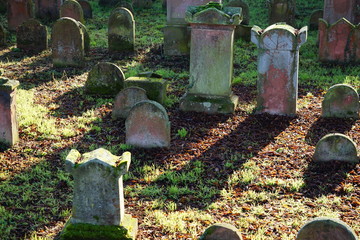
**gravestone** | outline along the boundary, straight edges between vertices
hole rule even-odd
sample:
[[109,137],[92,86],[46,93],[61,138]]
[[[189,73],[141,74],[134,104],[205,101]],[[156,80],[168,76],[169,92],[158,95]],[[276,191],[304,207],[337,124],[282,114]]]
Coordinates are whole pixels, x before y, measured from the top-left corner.
[[115,99],[114,106],[112,113],[112,118],[115,119],[122,118],[126,119],[127,118],[132,107],[137,103],[144,100],[148,100],[145,90],[141,88],[137,87],[130,87],[124,89],[118,93]]
[[359,18],[360,16],[359,8],[360,6],[360,1],[358,0],[325,0],[324,3],[324,13],[323,17],[326,22],[330,25],[331,25],[335,23],[339,20],[343,18],[347,19],[350,22],[354,24],[358,24],[360,20]]
[[235,36],[234,34],[235,39],[240,39],[240,38],[246,41],[250,41],[251,39],[251,30],[252,26],[249,26],[250,21],[250,17],[249,8],[248,4],[242,0],[232,0],[225,6],[230,7],[239,7],[242,9],[243,19],[240,25],[236,26],[235,31]]
[[318,30],[319,24],[319,19],[322,18],[323,18],[323,10],[315,10],[311,15],[309,23],[309,29],[312,30]]
[[88,55],[90,51],[90,36],[89,36],[87,28],[86,29],[85,25],[78,21],[78,23],[84,36],[84,51],[85,55]]
[[258,59],[258,70],[259,74],[257,84],[258,91],[257,102],[257,113],[267,113],[277,115],[283,115],[292,116],[296,114],[296,105],[298,93],[298,79],[299,57],[299,50],[302,44],[306,43],[307,37],[307,26],[298,30],[284,23],[278,23],[270,26],[263,30],[257,26],[252,27],[252,42],[256,44],[259,48]]
[[322,117],[326,117],[349,118],[353,118],[357,119],[359,116],[359,106],[360,108],[359,99],[359,95],[356,90],[352,87],[348,85],[342,84],[338,84],[331,87],[326,94],[322,103]]
[[60,16],[61,18],[66,17],[72,18],[77,21],[80,21],[81,23],[85,23],[83,10],[80,4],[75,0],[65,0],[63,4],[61,5],[60,10]]
[[135,239],[137,228],[137,220],[129,215],[125,214],[123,186],[122,176],[127,173],[130,165],[131,157],[130,151],[123,153],[121,157],[113,155],[107,150],[101,148],[82,155],[75,149],[71,150],[65,161],[65,167],[67,171],[71,173],[74,179],[74,187],[72,212],[72,216],[66,225],[59,239],[105,239],[109,240],[114,239]]
[[14,80],[10,80],[6,78],[0,78],[0,113],[1,111],[0,118],[0,142],[11,146],[15,144],[19,139],[18,128],[18,124],[16,114],[16,89],[20,83]]
[[0,23],[0,47],[2,46],[6,46],[6,33],[4,28]]
[[27,20],[34,17],[34,6],[32,0],[9,0],[8,3],[7,13],[8,21],[8,29],[11,31],[15,31],[17,27]]
[[112,63],[106,62],[101,62],[94,66],[90,72],[89,72],[85,86],[86,91],[90,93],[104,95],[114,95],[123,89],[125,76],[121,69],[116,65]]
[[128,9],[134,16],[134,12],[133,5],[131,3],[124,1],[122,1],[116,4],[117,9],[118,8],[122,7]]
[[340,220],[336,219],[319,217],[312,220],[307,223],[302,227],[298,233],[296,240],[358,240],[354,232],[347,224]]
[[53,21],[59,18],[60,16],[60,8],[63,3],[63,0],[36,0],[34,1],[35,5],[35,10],[37,18],[44,19],[44,20]]
[[295,22],[296,1],[294,0],[270,0],[269,3],[269,23],[270,25],[281,22],[284,22],[288,24],[293,26]]
[[34,19],[29,19],[20,25],[17,29],[16,37],[17,41],[17,48],[18,48],[26,52],[37,53],[39,53],[48,48],[48,44],[47,31],[46,27],[39,22],[38,20]]
[[219,223],[221,224],[215,224],[206,229],[206,230],[199,240],[242,240],[241,234],[239,232],[236,227],[233,226],[229,224],[223,223]]
[[133,146],[143,148],[147,148],[170,147],[170,124],[167,113],[164,107],[160,104],[154,101],[146,100],[137,103],[133,106],[127,118],[125,123],[126,131],[126,143]]
[[89,1],[85,0],[78,0],[78,2],[81,6],[83,11],[84,18],[91,18],[93,17],[91,3],[90,5]]
[[79,22],[71,18],[64,17],[56,21],[53,27],[52,34],[52,51],[53,65],[56,67],[65,67],[67,66],[80,67],[84,65],[84,54],[85,56],[84,47],[84,33],[81,27]]
[[320,139],[316,146],[315,152],[313,158],[315,162],[341,161],[348,162],[353,162],[358,163],[359,159],[357,156],[357,151],[356,144],[348,137],[344,135],[339,133],[329,134]]
[[130,52],[134,51],[135,41],[135,22],[132,13],[126,8],[121,7],[114,10],[111,14],[109,18],[108,27],[108,42],[109,52],[112,53],[126,52]]
[[151,8],[153,3],[153,0],[133,0],[133,3],[132,3],[135,8]]
[[233,73],[233,54],[234,34],[235,26],[240,24],[241,20],[241,8],[224,7],[221,11],[214,7],[207,8],[199,11],[199,7],[189,7],[186,14],[186,20],[191,24],[191,42],[190,65],[190,74],[189,87],[187,91],[180,101],[180,109],[186,111],[193,111],[211,113],[230,113],[234,112],[239,98],[233,94],[231,90],[231,86]]

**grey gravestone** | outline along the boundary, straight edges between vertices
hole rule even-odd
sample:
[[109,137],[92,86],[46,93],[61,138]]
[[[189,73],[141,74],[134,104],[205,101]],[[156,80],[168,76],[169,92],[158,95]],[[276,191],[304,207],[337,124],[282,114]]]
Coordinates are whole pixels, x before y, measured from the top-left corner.
[[215,224],[206,229],[206,230],[199,240],[242,240],[241,234],[238,231],[235,227],[229,224],[223,223],[219,223],[221,224]]
[[80,21],[81,23],[85,23],[83,10],[80,4],[75,0],[67,0],[61,5],[60,10],[60,17],[67,17],[75,19],[76,21]]
[[90,4],[87,0],[78,0],[78,2],[81,6],[83,11],[83,14],[85,18],[92,18],[93,16],[92,12],[92,8]]
[[294,0],[270,0],[269,3],[269,23],[270,25],[281,22],[285,22],[288,24],[293,26],[295,22],[296,1]]
[[320,139],[316,146],[315,152],[313,158],[315,162],[341,161],[348,162],[354,162],[356,163],[360,161],[357,155],[357,151],[356,144],[348,137],[342,134],[335,133],[333,134],[329,134]]
[[34,19],[29,19],[19,26],[17,29],[16,37],[17,41],[17,47],[22,50],[27,52],[38,53],[48,48],[48,44],[47,31],[46,27],[39,22],[38,20]]
[[309,29],[312,30],[318,30],[319,24],[319,19],[322,18],[323,18],[323,10],[315,10],[311,15],[309,23]]
[[144,100],[148,100],[145,90],[141,88],[137,87],[130,87],[124,89],[118,93],[115,99],[114,107],[112,113],[112,117],[113,119],[122,118],[126,119],[132,107],[137,103]]
[[326,117],[349,118],[353,118],[357,119],[359,116],[359,106],[360,108],[359,100],[359,96],[356,90],[352,87],[348,85],[342,84],[338,84],[331,87],[326,94],[322,103],[322,117]]
[[295,240],[357,240],[356,236],[352,229],[345,223],[337,219],[327,218],[315,218],[304,225],[300,230]]
[[6,33],[4,28],[0,23],[0,46],[5,46],[6,44]]

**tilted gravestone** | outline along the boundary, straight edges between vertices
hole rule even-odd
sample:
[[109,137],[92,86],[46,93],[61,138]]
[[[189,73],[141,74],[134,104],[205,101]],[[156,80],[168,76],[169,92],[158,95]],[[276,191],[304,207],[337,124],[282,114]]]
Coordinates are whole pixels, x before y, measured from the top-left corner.
[[277,115],[285,115],[292,116],[296,114],[296,105],[298,93],[298,79],[299,57],[299,50],[302,44],[306,43],[307,37],[307,27],[303,27],[299,31],[289,25],[282,23],[278,23],[270,26],[263,30],[255,25],[252,30],[252,42],[256,44],[259,48],[258,59],[258,79],[257,86],[258,90],[257,103],[257,113],[267,113]]
[[136,147],[145,148],[170,147],[170,124],[167,113],[164,107],[160,104],[154,101],[146,100],[137,103],[132,107],[128,116],[125,123],[126,131],[126,144],[128,144]]
[[86,91],[90,93],[104,95],[114,95],[123,89],[125,76],[121,69],[116,65],[112,63],[106,62],[101,62],[94,66],[90,72],[89,72],[85,86]]
[[250,20],[250,16],[249,7],[247,3],[242,0],[232,0],[225,6],[230,7],[239,7],[242,9],[243,19],[240,25],[236,26],[235,31],[235,36],[234,34],[235,39],[240,39],[240,38],[244,40],[249,41],[251,40],[251,26],[249,26]]
[[6,44],[6,33],[4,28],[0,23],[0,46],[5,46]]
[[191,26],[191,42],[190,65],[190,81],[188,90],[182,98],[180,102],[180,109],[186,111],[193,111],[209,113],[229,113],[234,112],[239,98],[232,93],[231,87],[233,72],[233,52],[234,34],[235,26],[240,24],[242,18],[240,8],[225,7],[220,10],[214,7],[207,8],[189,7],[185,17]]
[[316,146],[315,152],[313,157],[314,161],[319,162],[337,161],[352,162],[358,163],[359,159],[357,156],[357,151],[356,144],[348,137],[344,135],[339,133],[329,134],[320,139]]
[[121,7],[114,10],[111,14],[109,18],[108,25],[108,42],[109,52],[111,53],[126,52],[130,52],[134,51],[135,43],[135,23],[134,18],[131,12],[125,8]]
[[331,87],[326,94],[322,103],[322,117],[326,117],[349,118],[355,118],[355,119],[359,118],[359,106],[360,108],[359,99],[359,95],[356,90],[352,87],[348,85],[342,84],[338,84]]
[[269,3],[269,23],[270,25],[281,22],[284,22],[288,24],[293,26],[295,22],[296,1],[294,0],[270,0]]
[[35,8],[36,16],[41,19],[50,20],[55,20],[59,18],[60,16],[60,8],[63,3],[63,0],[36,0],[34,1],[35,5]]
[[118,93],[115,99],[114,106],[112,113],[112,118],[115,119],[122,118],[126,119],[128,116],[132,107],[137,103],[141,101],[148,100],[145,90],[141,88],[137,87],[130,87],[124,89]]
[[66,170],[71,173],[74,179],[74,191],[72,212],[72,216],[61,234],[60,239],[105,239],[109,240],[116,239],[135,239],[137,228],[137,219],[133,218],[129,215],[125,214],[123,181],[122,176],[127,173],[131,162],[131,156],[130,152],[123,153],[121,157],[113,155],[107,150],[101,148],[81,155],[76,149],[71,150],[66,158],[65,165]]
[[66,17],[72,18],[76,20],[76,21],[80,21],[81,23],[85,23],[83,10],[80,4],[75,0],[65,0],[63,4],[61,5],[60,10],[60,16],[61,18]]
[[8,3],[7,15],[8,19],[8,29],[12,31],[15,31],[17,27],[27,20],[34,17],[34,5],[32,1],[33,0],[9,0]]
[[229,224],[223,223],[219,223],[221,224],[215,224],[206,229],[206,230],[199,240],[242,240],[241,234],[240,233],[237,229],[237,228]]
[[312,30],[318,30],[319,24],[319,19],[322,18],[323,18],[323,12],[324,14],[323,10],[316,10],[311,14],[309,22],[309,29]]
[[34,19],[29,19],[19,26],[17,29],[16,37],[17,41],[17,48],[18,48],[26,52],[37,53],[42,52],[42,51],[47,49],[48,47],[48,42],[47,31],[46,26],[42,25],[38,20]]
[[92,8],[90,3],[88,2],[90,1],[84,0],[78,0],[78,2],[81,6],[83,11],[84,18],[92,18],[93,14],[92,13]]
[[347,224],[340,220],[336,219],[319,217],[312,220],[308,222],[302,227],[298,233],[296,240],[358,240],[354,232]]

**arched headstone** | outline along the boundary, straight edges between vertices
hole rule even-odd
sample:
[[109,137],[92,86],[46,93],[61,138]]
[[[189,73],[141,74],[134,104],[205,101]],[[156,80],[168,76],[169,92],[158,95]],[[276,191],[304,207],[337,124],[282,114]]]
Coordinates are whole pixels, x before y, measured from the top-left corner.
[[76,20],[76,21],[80,21],[81,23],[85,23],[83,10],[80,4],[75,0],[65,0],[63,4],[61,5],[60,10],[60,16],[61,18],[66,17],[72,18]]
[[48,20],[55,20],[59,18],[60,16],[60,8],[63,2],[63,0],[35,0],[35,6],[36,16],[41,19]]
[[48,48],[48,42],[47,31],[46,26],[42,25],[38,20],[34,19],[30,19],[21,24],[17,29],[16,37],[17,39],[17,47],[22,50],[27,52],[38,53]]
[[281,22],[285,22],[289,25],[294,25],[295,19],[296,1],[294,0],[270,0],[269,3],[269,25]]
[[34,17],[34,5],[32,1],[33,0],[9,0],[8,3],[7,15],[8,19],[8,26],[9,30],[14,31],[15,31],[17,27],[27,20]]
[[112,117],[113,119],[122,118],[126,119],[127,118],[132,107],[137,103],[141,101],[148,100],[145,90],[141,88],[137,87],[130,87],[124,89],[118,93],[115,99],[114,106],[112,113]]
[[309,23],[309,29],[312,30],[318,30],[319,23],[319,19],[322,18],[323,18],[323,10],[315,10],[311,15]]
[[237,229],[237,228],[229,224],[223,223],[218,223],[220,224],[215,224],[206,229],[204,233],[200,238],[199,240],[242,240],[241,234],[240,233]]
[[85,18],[92,18],[93,14],[92,13],[92,8],[90,3],[88,2],[90,1],[84,0],[78,0],[78,3],[81,5],[83,12]]

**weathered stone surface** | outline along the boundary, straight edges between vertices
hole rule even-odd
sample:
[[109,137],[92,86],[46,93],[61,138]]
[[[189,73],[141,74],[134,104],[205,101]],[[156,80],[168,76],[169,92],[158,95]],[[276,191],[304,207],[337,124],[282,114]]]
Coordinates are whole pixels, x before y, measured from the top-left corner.
[[357,156],[357,151],[356,144],[348,137],[342,134],[336,133],[334,134],[329,134],[320,139],[316,146],[316,149],[313,157],[314,161],[319,162],[335,161],[354,162],[359,162],[359,158]]
[[34,6],[32,0],[10,0],[12,1],[8,1],[7,18],[8,16],[8,29],[12,31],[15,31],[17,27],[27,20],[34,17]]
[[27,52],[36,53],[42,52],[42,51],[47,49],[48,48],[48,44],[47,31],[46,26],[42,25],[38,20],[34,19],[29,19],[20,25],[17,29],[16,35],[17,43],[17,47],[22,50]]
[[86,91],[95,94],[112,95],[116,94],[123,89],[125,76],[121,69],[116,65],[112,63],[106,62],[96,64],[89,73],[86,81],[85,86]]
[[84,0],[78,0],[78,2],[81,6],[83,11],[84,17],[85,18],[92,18],[93,16],[92,11],[92,7],[90,3],[88,2],[90,1]]
[[343,84],[339,84],[331,87],[326,94],[322,103],[322,117],[326,117],[349,118],[353,118],[357,119],[359,116],[359,106],[360,108],[359,99],[359,95],[356,90],[352,87],[348,85]]
[[242,9],[242,13],[243,19],[241,23],[241,24],[246,25],[248,25],[250,22],[250,18],[249,7],[247,3],[242,0],[232,0],[225,6],[230,7],[240,7]]
[[298,76],[299,54],[299,49],[302,44],[306,42],[307,36],[307,26],[297,30],[290,26],[282,23],[269,26],[264,31],[255,25],[252,30],[252,42],[256,44],[259,48],[258,63],[258,69],[259,75],[257,85],[258,92],[257,101],[257,113],[266,113],[278,115],[286,115],[291,116],[296,114],[296,106],[298,91]]
[[55,20],[59,18],[60,16],[60,8],[63,3],[63,0],[36,0],[34,1],[35,5],[35,8],[36,16],[41,19],[48,20]]
[[336,219],[328,218],[323,218],[319,217],[321,218],[316,218],[310,221],[303,226],[300,230],[295,240],[358,240],[353,230],[345,223],[340,220]]
[[[208,25],[212,24],[219,25],[229,25],[233,26],[238,25],[242,22],[242,12],[241,8],[231,7],[225,7],[220,10],[214,7],[207,8],[199,11],[199,7],[190,6],[186,12],[185,20],[193,26],[195,24],[204,24]],[[213,4],[212,2],[208,4]]]
[[153,1],[151,0],[133,0],[133,6],[136,8],[150,8],[152,7]]
[[148,100],[145,90],[141,88],[137,87],[128,87],[130,88],[126,88],[119,92],[115,99],[114,107],[112,113],[112,117],[113,119],[122,118],[126,119],[127,118],[132,107],[137,103],[144,100]]
[[347,19],[350,22],[354,24],[358,24],[360,21],[360,11],[359,13],[360,1],[358,0],[325,0],[324,3],[324,13],[323,17],[326,22],[331,25],[335,23],[339,20],[343,18]]
[[295,0],[270,0],[269,3],[269,25],[281,22],[284,22],[290,25],[294,25],[295,20],[296,2]]
[[135,23],[134,18],[131,12],[125,8],[121,7],[116,9],[111,13],[108,24],[108,38],[109,52],[113,53],[122,52],[130,52],[134,51],[135,41]]
[[242,240],[241,234],[238,231],[235,227],[229,224],[223,223],[219,223],[221,224],[215,224],[206,229],[206,230],[199,240]]
[[130,111],[129,115],[126,120],[125,124],[126,128],[126,143],[133,146],[143,148],[170,147],[170,124],[167,113],[164,107],[160,104],[154,101],[145,100],[137,103],[133,107]]
[[6,33],[4,28],[0,23],[0,46],[5,46],[6,44]]
[[80,4],[75,0],[65,0],[63,4],[61,5],[60,10],[60,16],[61,18],[66,17],[72,18],[76,20],[76,21],[80,21],[81,23],[85,23],[83,10]]
[[323,10],[315,10],[311,15],[309,23],[309,29],[312,30],[318,30],[319,23],[319,19],[322,18],[323,18],[323,12],[324,14]]

